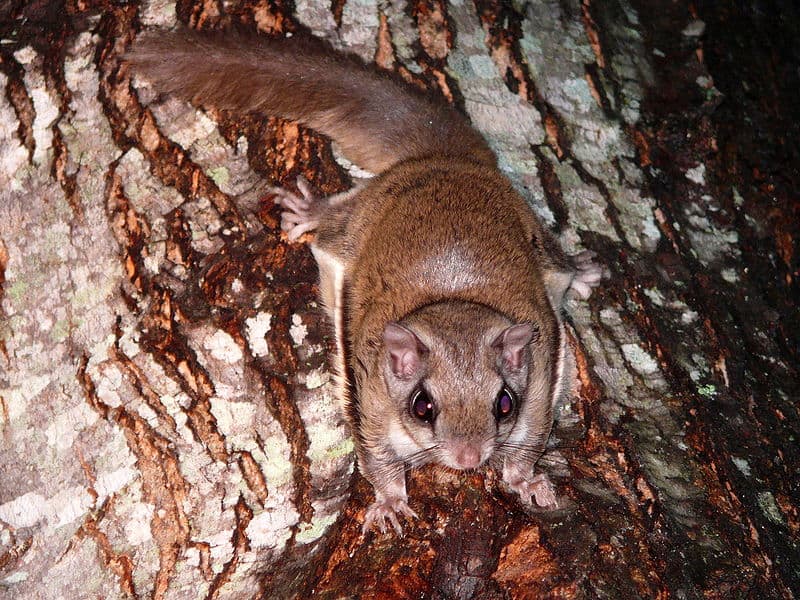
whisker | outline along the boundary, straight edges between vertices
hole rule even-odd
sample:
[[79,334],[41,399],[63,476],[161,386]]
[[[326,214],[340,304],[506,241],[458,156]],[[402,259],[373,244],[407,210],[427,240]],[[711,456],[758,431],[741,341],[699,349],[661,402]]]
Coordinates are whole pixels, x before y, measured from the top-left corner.
[[387,461],[379,467],[371,471],[371,476],[376,479],[382,479],[395,476],[399,466],[403,472],[430,462],[431,454],[435,454],[440,446],[436,445],[428,448],[424,448],[409,455],[401,457],[397,457],[393,460]]
[[407,464],[407,469],[417,467],[427,463],[427,462],[431,462],[431,456],[435,458],[438,457],[440,447],[438,444],[421,450],[403,458],[403,461]]
[[525,451],[530,450],[534,450],[538,452],[543,452],[547,449],[544,444],[535,442],[531,443],[511,442],[502,442],[497,445],[498,448],[502,448],[514,450],[520,450]]
[[495,454],[501,457],[506,457],[512,455],[517,455],[535,462],[544,454],[546,448],[541,444],[527,444],[511,442],[505,442],[498,445]]

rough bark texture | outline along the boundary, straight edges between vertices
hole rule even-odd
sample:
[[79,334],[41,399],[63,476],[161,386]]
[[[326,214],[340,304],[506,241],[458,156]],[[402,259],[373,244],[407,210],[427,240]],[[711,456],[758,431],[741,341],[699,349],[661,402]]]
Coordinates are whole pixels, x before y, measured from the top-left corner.
[[[786,0],[744,3],[671,0],[498,2],[482,0],[235,2],[14,2],[0,3],[0,555],[0,598],[594,598],[789,598],[800,592],[800,505],[798,257],[800,133],[798,11]],[[353,470],[352,444],[337,404],[327,358],[333,343],[314,298],[316,272],[308,248],[282,240],[268,187],[304,175],[324,194],[346,189],[351,181],[324,140],[292,123],[253,115],[203,114],[134,80],[119,58],[141,28],[171,26],[178,21],[200,28],[242,27],[280,34],[304,28],[439,92],[466,112],[491,143],[509,177],[572,251],[583,246],[598,251],[612,276],[588,303],[571,303],[570,335],[579,370],[573,392],[561,407],[544,467],[558,485],[560,510],[528,513],[487,474],[455,476],[429,467],[409,477],[410,502],[420,516],[401,539],[359,531],[372,490]]]

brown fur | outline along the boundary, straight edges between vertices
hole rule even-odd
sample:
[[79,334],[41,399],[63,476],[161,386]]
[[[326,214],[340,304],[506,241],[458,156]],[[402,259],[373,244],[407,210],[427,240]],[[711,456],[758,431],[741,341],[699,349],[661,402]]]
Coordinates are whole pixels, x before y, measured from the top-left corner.
[[[543,449],[552,424],[552,408],[564,376],[565,346],[559,310],[576,272],[585,292],[599,280],[599,271],[588,256],[576,268],[499,170],[487,145],[460,114],[389,77],[308,40],[268,40],[182,32],[146,34],[128,56],[135,68],[162,89],[221,109],[252,110],[299,120],[332,137],[351,160],[380,174],[360,188],[338,198],[319,200],[283,192],[284,226],[290,233],[318,228],[313,250],[320,267],[321,294],[340,337],[340,348],[356,381],[351,407],[360,467],[377,491],[365,523],[389,521],[399,530],[396,513],[414,514],[406,503],[404,468],[432,460],[457,467],[479,460],[503,469],[504,478],[527,502],[532,494],[541,505],[556,502],[547,477],[533,475],[533,466]],[[436,408],[436,421],[427,424],[413,416],[408,406],[420,388],[428,391]],[[496,397],[507,387],[521,400],[512,418],[496,418]],[[401,360],[391,357],[387,334],[391,329]],[[508,348],[522,331],[524,347]],[[502,447],[505,439],[526,447]]]
[[301,35],[279,40],[230,34],[203,34],[186,29],[173,32],[148,32],[142,35],[126,59],[160,90],[218,108],[243,112],[254,111],[300,121],[337,141],[348,159],[376,174],[407,158],[451,151],[448,140],[459,139],[458,154],[493,165],[494,157],[482,138],[472,129],[461,115],[406,86],[389,74],[364,65],[357,58],[336,53],[318,40]]

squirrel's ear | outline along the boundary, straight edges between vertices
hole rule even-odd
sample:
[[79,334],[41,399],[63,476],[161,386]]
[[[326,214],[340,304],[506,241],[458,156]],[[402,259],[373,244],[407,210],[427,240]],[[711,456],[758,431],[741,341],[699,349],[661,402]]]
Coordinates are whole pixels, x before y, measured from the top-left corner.
[[492,344],[492,347],[496,349],[500,355],[503,370],[518,370],[522,367],[525,356],[525,348],[538,335],[538,330],[532,323],[522,323],[507,328],[498,336]]
[[412,331],[394,322],[390,322],[385,326],[383,338],[391,371],[398,379],[410,379],[419,373],[425,356],[428,352],[427,348]]

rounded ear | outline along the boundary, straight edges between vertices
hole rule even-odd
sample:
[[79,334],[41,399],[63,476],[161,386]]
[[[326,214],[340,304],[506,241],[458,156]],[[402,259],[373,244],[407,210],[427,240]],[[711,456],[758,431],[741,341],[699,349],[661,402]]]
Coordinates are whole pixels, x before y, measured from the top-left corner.
[[392,372],[398,379],[409,379],[418,374],[422,366],[423,359],[429,350],[412,331],[394,322],[389,322],[385,327],[383,335],[384,343]]
[[523,364],[525,347],[538,335],[538,330],[532,323],[523,323],[508,327],[496,338],[492,345],[499,353],[502,361],[503,370],[519,370]]

